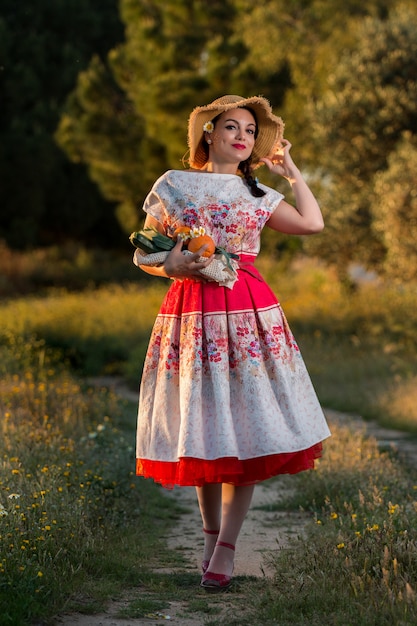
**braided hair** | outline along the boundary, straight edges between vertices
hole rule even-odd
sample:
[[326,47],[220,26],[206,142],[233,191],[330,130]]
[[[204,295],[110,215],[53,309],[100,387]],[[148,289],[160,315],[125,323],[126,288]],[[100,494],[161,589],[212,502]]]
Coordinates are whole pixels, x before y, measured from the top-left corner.
[[242,173],[246,183],[248,186],[251,194],[255,197],[262,197],[267,193],[259,187],[257,179],[252,176],[251,159],[250,156],[247,160],[240,162],[238,168]]
[[[249,189],[252,196],[257,197],[261,197],[267,193],[261,189],[258,185],[257,179],[252,176],[251,155],[249,158],[239,164],[238,168],[241,172]],[[242,107],[250,112],[254,118],[256,124],[255,137],[255,141],[258,135],[258,122],[257,117],[255,112],[252,108],[248,107]]]

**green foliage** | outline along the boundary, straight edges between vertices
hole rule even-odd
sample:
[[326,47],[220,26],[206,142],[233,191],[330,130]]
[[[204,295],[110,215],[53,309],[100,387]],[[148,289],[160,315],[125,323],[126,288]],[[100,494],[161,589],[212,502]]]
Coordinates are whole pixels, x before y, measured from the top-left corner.
[[[311,109],[311,122],[316,141],[316,163],[324,177],[321,188],[326,224],[325,233],[308,242],[310,249],[343,270],[351,260],[356,260],[378,271],[385,258],[386,242],[380,232],[381,220],[374,230],[372,205],[385,202],[385,196],[381,194],[381,181],[377,192],[374,186],[389,165],[389,158],[393,159],[404,134],[408,133],[409,142],[414,145],[417,120],[415,105],[417,94],[417,12],[410,6],[402,6],[391,12],[387,20],[368,17],[356,28],[356,42],[341,58],[328,77],[328,88]],[[412,186],[412,179],[404,172],[402,179],[408,189]],[[406,248],[400,250],[397,245],[397,252],[412,263]],[[414,268],[407,278],[413,276]],[[398,213],[397,223],[402,218]],[[374,198],[375,190],[379,197]]]
[[138,113],[114,80],[111,74],[99,57],[95,56],[92,60],[88,69],[79,75],[77,87],[68,100],[66,111],[62,116],[56,138],[60,145],[68,154],[74,162],[87,164],[91,178],[99,186],[104,197],[113,202],[120,202],[118,209],[119,221],[124,231],[129,232],[137,226],[136,206],[142,198],[144,192],[151,184],[156,171],[150,164],[161,155],[160,147],[146,137],[145,119]]
[[[140,285],[135,285],[120,287],[116,285],[82,293],[53,292],[43,297],[34,296],[10,301],[1,307],[2,329],[0,340],[9,332],[25,336],[35,336],[40,340],[45,340],[47,346],[60,350],[63,357],[75,369],[87,375],[94,375],[106,373],[120,374],[124,364],[135,347],[147,343],[152,325],[167,286],[167,281],[161,281],[159,285],[152,285],[146,289]],[[140,372],[141,364],[137,365]]]
[[10,335],[8,344],[2,346],[2,363],[13,363],[13,370],[2,368],[0,412],[0,450],[2,461],[0,469],[0,608],[2,624],[22,625],[48,619],[71,604],[71,597],[83,595],[97,609],[98,601],[125,592],[127,587],[135,585],[161,551],[159,536],[174,508],[169,502],[162,501],[155,485],[134,477],[133,426],[131,419],[127,433],[119,425],[125,420],[123,403],[112,394],[102,389],[85,389],[69,372],[57,367],[56,358],[51,353],[46,359],[44,346],[29,339],[22,342],[18,335]]
[[0,150],[0,237],[18,249],[82,236],[85,240],[103,237],[111,229],[118,231],[111,207],[104,203],[87,177],[84,168],[70,164],[53,140],[53,133],[60,116],[65,98],[73,87],[77,74],[88,62],[93,52],[102,55],[123,36],[118,18],[116,0],[74,0],[70,3],[63,0],[37,0],[25,4],[3,0],[0,11],[0,92],[0,130],[2,138]]
[[339,626],[350,624],[365,626],[376,626],[394,624],[414,624],[417,618],[415,583],[417,571],[417,558],[415,529],[417,521],[416,476],[415,471],[402,467],[397,460],[379,452],[375,440],[366,438],[364,433],[355,429],[355,423],[348,427],[332,422],[331,427],[333,435],[326,443],[325,452],[315,471],[300,474],[295,478],[297,502],[314,511],[315,522],[308,526],[304,541],[295,543],[292,550],[281,550],[270,560],[274,570],[274,581],[266,581],[264,593],[256,598],[253,609],[256,619],[264,623],[292,624],[316,624],[329,623]]
[[379,281],[361,283],[353,292],[348,293],[334,272],[316,265],[305,259],[304,263],[294,264],[284,273],[278,277],[273,263],[265,261],[264,274],[273,286],[288,317],[322,404],[336,409],[360,414],[366,419],[373,419],[387,426],[402,428],[417,432],[417,413],[414,408],[417,398],[417,369],[414,355],[417,348],[417,339],[415,283],[399,286]]
[[11,249],[0,242],[0,296],[5,297],[14,296],[31,293],[40,293],[52,288],[63,288],[70,291],[77,290],[81,291],[112,282],[120,284],[134,282],[149,282],[149,275],[139,271],[132,263],[132,254],[133,250],[130,245],[125,251],[87,247],[78,242],[66,242],[65,244],[39,248],[26,252]]
[[[209,3],[199,0],[153,0],[139,3],[132,0],[121,0],[121,16],[126,25],[126,43],[111,53],[110,57],[116,77],[134,103],[138,111],[143,113],[147,121],[147,131],[151,138],[162,142],[166,151],[168,163],[177,165],[184,153],[186,126],[188,116],[192,108],[223,93],[238,91],[243,86],[236,81],[236,67],[246,52],[234,31],[236,12],[233,0],[214,0]],[[136,76],[141,76],[141,81],[134,80]]]
[[341,1],[329,0],[294,0],[290,3],[283,0],[266,0],[254,3],[249,0],[237,0],[238,13],[236,30],[241,36],[248,53],[240,66],[248,67],[248,72],[269,83],[266,93],[276,107],[281,107],[281,113],[286,123],[286,134],[294,143],[294,151],[297,155],[297,162],[310,162],[314,171],[316,164],[312,142],[312,131],[307,108],[309,104],[317,101],[326,87],[328,76],[333,71],[341,53],[352,46],[357,25],[368,15],[381,17],[386,15],[387,8],[393,4],[391,0],[370,0],[365,3],[354,0]]
[[397,145],[396,149],[389,154],[387,168],[375,175],[374,189],[375,193],[371,201],[372,225],[376,236],[380,239],[385,251],[383,262],[379,269],[388,276],[400,282],[413,281],[417,278],[417,192],[415,186],[415,173],[417,169],[417,140],[409,133],[405,133],[403,138]]

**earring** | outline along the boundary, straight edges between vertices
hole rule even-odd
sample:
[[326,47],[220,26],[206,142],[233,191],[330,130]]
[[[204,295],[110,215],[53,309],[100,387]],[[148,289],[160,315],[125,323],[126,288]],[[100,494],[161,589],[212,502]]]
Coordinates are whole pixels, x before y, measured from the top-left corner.
[[212,140],[210,139],[208,139],[207,142],[207,144],[212,144]]

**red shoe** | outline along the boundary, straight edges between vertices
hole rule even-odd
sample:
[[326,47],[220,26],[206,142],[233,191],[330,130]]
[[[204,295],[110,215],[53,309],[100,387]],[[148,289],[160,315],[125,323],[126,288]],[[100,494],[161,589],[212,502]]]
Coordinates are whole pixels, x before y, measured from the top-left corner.
[[[203,527],[203,532],[206,534],[213,535],[217,535],[219,534],[219,530],[208,530],[204,528]],[[203,560],[202,563],[202,570],[203,574],[207,571],[209,564],[209,560]]]
[[[232,582],[232,576],[224,574],[219,574],[206,570],[202,577],[201,581],[200,586],[204,588],[207,592],[214,593],[225,591],[231,586]],[[221,546],[226,547],[234,551],[235,550],[235,546],[229,543],[219,541],[215,546]]]

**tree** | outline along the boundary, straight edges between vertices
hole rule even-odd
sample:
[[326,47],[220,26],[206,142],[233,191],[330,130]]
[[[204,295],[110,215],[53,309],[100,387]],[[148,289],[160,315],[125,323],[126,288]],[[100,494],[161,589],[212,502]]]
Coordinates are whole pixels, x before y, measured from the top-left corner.
[[[274,85],[274,96],[282,89],[281,98],[272,98],[278,107],[282,104],[280,112],[286,123],[286,133],[302,147],[298,158],[306,164],[315,160],[307,104],[318,100],[326,89],[329,74],[333,72],[343,51],[350,50],[355,43],[355,34],[359,25],[365,17],[370,16],[385,19],[389,8],[396,2],[392,0],[309,0],[261,0],[255,3],[251,0],[235,0],[239,9],[236,29],[249,53],[240,65],[242,69],[269,78],[269,82]],[[284,83],[280,84],[283,71],[288,76]]]
[[417,130],[417,110],[415,106],[417,95],[417,13],[413,7],[404,5],[391,12],[387,21],[367,17],[358,29],[356,46],[343,56],[328,79],[328,88],[321,98],[310,109],[310,122],[315,138],[317,171],[323,174],[321,194],[327,228],[324,233],[309,244],[309,248],[326,260],[336,264],[343,273],[350,261],[358,261],[378,271],[384,262],[386,248],[379,230],[373,228],[372,198],[375,181],[389,166],[390,155],[395,154],[405,132],[414,138]]
[[405,133],[395,150],[388,156],[388,168],[376,174],[374,181],[374,193],[371,199],[372,226],[376,236],[381,240],[385,253],[379,270],[390,278],[403,282],[417,279],[417,191],[415,183],[417,168],[417,140],[409,133]]
[[122,30],[117,11],[117,0],[33,0],[29,3],[20,3],[13,0],[2,0],[0,12],[0,130],[2,138],[0,149],[0,239],[5,239],[11,246],[20,247],[50,243],[73,237],[93,237],[96,233],[117,228],[112,207],[105,203],[87,176],[84,167],[72,165],[55,143],[53,136],[66,97],[73,87],[77,74],[89,61],[93,52],[102,55],[122,37]]
[[132,210],[140,200],[144,187],[148,187],[155,176],[156,167],[151,163],[164,160],[163,152],[158,144],[148,141],[144,117],[137,114],[133,105],[115,82],[111,73],[106,66],[98,57],[93,57],[88,69],[78,75],[77,87],[69,97],[67,107],[71,114],[63,113],[56,137],[62,147],[75,163],[85,163],[91,178],[99,187],[103,196],[110,201],[119,203],[118,210],[119,222],[125,226],[126,230],[133,231],[137,226],[137,219]]

